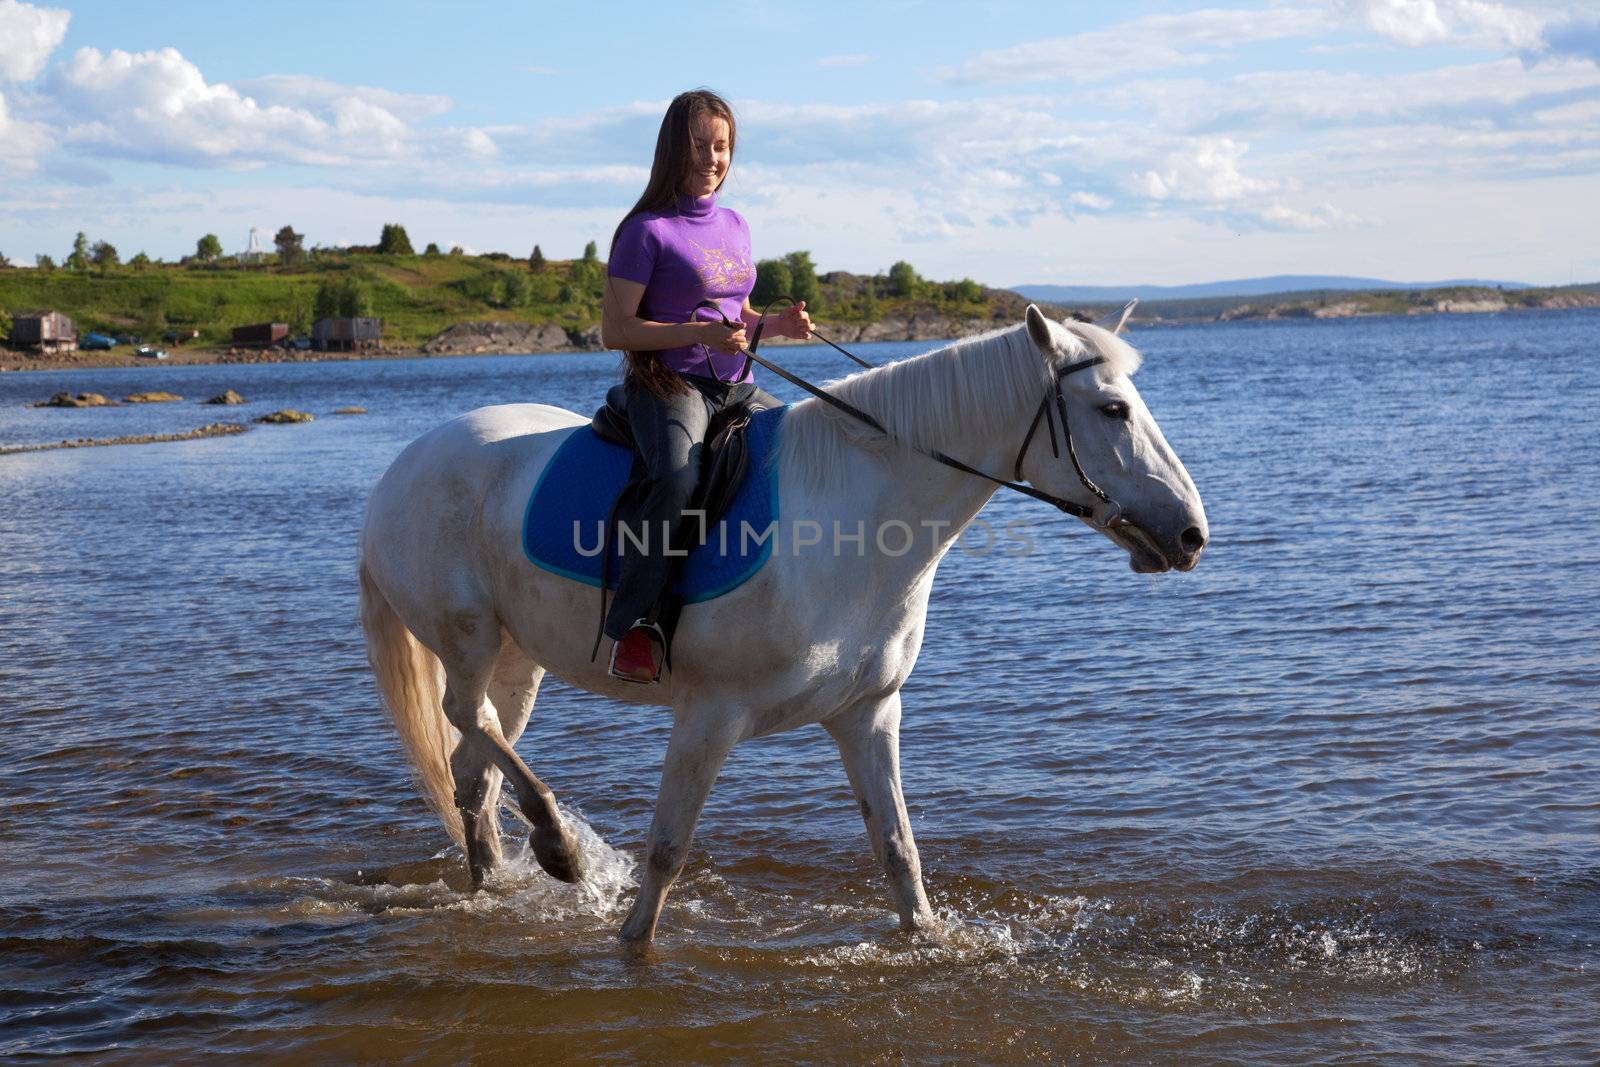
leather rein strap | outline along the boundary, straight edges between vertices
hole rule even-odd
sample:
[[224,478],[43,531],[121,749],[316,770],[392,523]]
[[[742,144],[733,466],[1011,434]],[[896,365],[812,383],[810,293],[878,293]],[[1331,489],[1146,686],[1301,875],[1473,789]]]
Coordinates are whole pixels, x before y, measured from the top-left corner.
[[[939,450],[918,448],[894,436],[875,417],[844,400],[802,379],[756,353],[766,313],[764,309],[746,352],[746,370],[752,361],[820,400],[841,411],[903,446],[947,466],[981,478],[1053,506],[1064,513],[1085,519],[1093,519],[1096,509],[1043,491],[1021,482],[1021,468],[1024,456],[1041,419],[1048,422],[1053,457],[1060,457],[1055,438],[1054,420],[1051,415],[1051,394],[1046,394],[1017,453],[1012,480],[991,475]],[[1109,507],[1114,518],[1120,510],[1082,469],[1073,446],[1061,382],[1067,375],[1108,362],[1104,356],[1097,356],[1072,363],[1055,373],[1052,392],[1061,420],[1069,457],[1080,481],[1088,491]],[[813,329],[813,334],[863,367],[872,369],[876,366],[850,353]],[[702,301],[690,314],[705,308],[715,311],[729,328],[735,328],[713,301]]]

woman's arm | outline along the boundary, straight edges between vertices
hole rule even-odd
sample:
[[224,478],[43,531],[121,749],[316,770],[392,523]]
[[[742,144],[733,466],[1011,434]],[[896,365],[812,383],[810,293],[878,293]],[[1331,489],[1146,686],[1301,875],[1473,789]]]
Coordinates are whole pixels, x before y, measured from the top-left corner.
[[643,284],[608,275],[603,297],[601,329],[602,344],[611,350],[649,351],[703,344],[714,351],[731,354],[746,348],[746,335],[742,326],[728,327],[718,321],[700,321],[685,323],[661,323],[640,318],[638,311],[646,288]]

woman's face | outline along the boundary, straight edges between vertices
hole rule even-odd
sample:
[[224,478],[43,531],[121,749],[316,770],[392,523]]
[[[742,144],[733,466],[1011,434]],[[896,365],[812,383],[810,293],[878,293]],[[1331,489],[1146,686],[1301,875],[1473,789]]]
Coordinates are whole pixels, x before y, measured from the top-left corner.
[[725,177],[730,166],[732,151],[729,125],[726,119],[702,112],[690,121],[691,163],[681,191],[695,198],[707,197],[714,193]]

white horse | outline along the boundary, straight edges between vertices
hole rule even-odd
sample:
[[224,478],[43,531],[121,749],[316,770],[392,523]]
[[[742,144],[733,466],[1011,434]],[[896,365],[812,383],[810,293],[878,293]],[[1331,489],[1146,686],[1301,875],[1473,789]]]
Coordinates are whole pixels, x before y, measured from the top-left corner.
[[[467,858],[475,887],[501,858],[496,811],[503,775],[532,826],[531,847],[544,869],[561,880],[581,880],[579,853],[550,792],[514,751],[546,671],[574,686],[622,701],[669,706],[674,717],[636,900],[620,934],[625,941],[652,940],[666,893],[681,870],[703,805],[730,748],[745,739],[819,723],[834,737],[904,928],[933,926],[898,774],[899,691],[917,660],[935,567],[996,490],[994,483],[935,462],[918,451],[938,450],[986,472],[1009,478],[1015,463],[1032,487],[1077,503],[1142,573],[1194,567],[1208,534],[1199,494],[1130,382],[1140,357],[1109,330],[1076,322],[1054,323],[1029,306],[1026,323],[852,376],[831,386],[835,394],[876,417],[891,438],[812,398],[786,412],[776,455],[780,493],[777,548],[761,571],[729,594],[684,608],[674,641],[672,667],[655,687],[609,678],[604,654],[591,661],[596,589],[531,566],[520,547],[524,511],[541,470],[565,439],[589,420],[565,410],[533,403],[487,407],[453,419],[406,447],[370,497],[361,543],[362,622],[380,690],[428,795]],[[1064,448],[1038,424],[1019,462],[1017,454],[1044,397],[1053,409],[1059,379],[1072,429]],[[1056,378],[1062,368],[1097,356],[1102,361]],[[1091,478],[1115,507],[1089,492]]]

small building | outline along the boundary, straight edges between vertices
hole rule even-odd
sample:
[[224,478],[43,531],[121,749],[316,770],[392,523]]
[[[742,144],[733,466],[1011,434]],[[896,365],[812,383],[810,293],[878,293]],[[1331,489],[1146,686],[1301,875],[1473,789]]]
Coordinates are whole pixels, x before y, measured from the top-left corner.
[[231,332],[232,344],[241,347],[268,347],[282,343],[288,338],[289,328],[286,323],[265,323],[234,327]]
[[374,347],[379,344],[381,335],[381,319],[373,317],[331,317],[319,319],[312,326],[312,347],[322,351],[346,351]]
[[53,311],[16,314],[12,319],[11,342],[12,347],[33,349],[43,353],[75,352],[78,348],[76,327],[67,315]]

